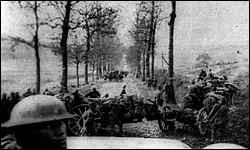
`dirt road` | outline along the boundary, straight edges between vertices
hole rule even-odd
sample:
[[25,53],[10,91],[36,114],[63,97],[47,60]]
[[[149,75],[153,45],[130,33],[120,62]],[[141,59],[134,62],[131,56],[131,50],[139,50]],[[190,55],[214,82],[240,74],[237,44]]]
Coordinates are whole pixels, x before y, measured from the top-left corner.
[[132,77],[128,77],[123,79],[123,82],[117,82],[113,81],[113,82],[106,81],[102,83],[100,88],[99,91],[103,97],[106,94],[104,93],[109,93],[109,95],[110,97],[119,96],[121,92],[124,85],[126,85],[126,91],[128,95],[141,95],[141,92],[136,85],[136,81],[135,83]]
[[[174,139],[185,143],[192,148],[199,149],[204,147],[210,144],[212,144],[209,139],[209,135],[204,136],[200,136],[196,134],[192,131],[187,131],[182,129],[178,129],[178,128],[174,131],[166,133],[164,133],[160,130],[157,119],[152,121],[146,121],[134,123],[127,123],[123,125],[123,136],[128,137],[132,137],[155,138]],[[127,86],[126,90],[127,94],[131,95],[135,94],[140,95],[145,98],[154,98],[158,92],[157,90],[151,90],[146,87],[143,82],[130,76],[126,78],[124,78],[123,82],[111,82],[105,81],[100,84],[99,89],[100,92],[103,97],[105,93],[109,93],[111,98],[112,97],[120,95],[123,86],[125,85]],[[217,140],[215,143],[220,142],[224,142],[235,143],[229,137],[227,132],[226,136],[224,136]],[[116,128],[117,132],[119,131],[118,126]]]

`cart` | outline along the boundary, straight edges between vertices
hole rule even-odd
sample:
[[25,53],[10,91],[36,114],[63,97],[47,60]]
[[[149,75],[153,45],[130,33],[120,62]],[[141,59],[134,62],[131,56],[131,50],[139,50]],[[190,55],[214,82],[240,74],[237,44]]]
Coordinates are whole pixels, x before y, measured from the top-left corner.
[[148,120],[158,120],[159,113],[157,109],[157,105],[142,98],[140,98],[136,95],[124,95],[122,99],[120,96],[116,96],[113,98],[84,98],[84,104],[78,105],[69,110],[69,113],[77,115],[75,117],[68,120],[67,124],[69,133],[72,135],[81,136],[91,136],[95,135],[96,136],[108,133],[110,135],[116,135],[114,127],[115,125],[119,125],[119,134],[122,134],[122,125],[125,123],[133,123],[142,121],[143,118],[146,118]]
[[[232,99],[234,94],[238,88],[237,86],[231,83],[225,82],[220,82],[220,84],[216,84],[211,85],[217,90],[211,91],[211,90],[206,93],[203,102],[203,107],[199,110],[188,109],[184,109],[176,104],[170,104],[166,103],[166,98],[164,105],[158,103],[158,109],[160,112],[160,118],[158,119],[158,123],[160,128],[164,133],[168,133],[170,131],[176,130],[176,124],[180,123],[184,124],[184,127],[192,128],[193,129],[201,135],[204,135],[210,132],[211,132],[211,139],[213,139],[214,135],[214,126],[215,122],[213,121],[218,116],[216,116],[222,108],[228,109],[228,111],[232,103]],[[214,117],[209,118],[208,116],[212,110],[216,110],[214,114],[215,114]],[[222,107],[220,106],[219,106],[222,100],[224,99],[225,103]],[[210,106],[205,105],[205,100],[209,102]],[[220,108],[218,110],[214,109],[216,107]],[[211,102],[209,100],[213,100],[213,102]],[[213,119],[212,121],[211,118],[213,118]]]

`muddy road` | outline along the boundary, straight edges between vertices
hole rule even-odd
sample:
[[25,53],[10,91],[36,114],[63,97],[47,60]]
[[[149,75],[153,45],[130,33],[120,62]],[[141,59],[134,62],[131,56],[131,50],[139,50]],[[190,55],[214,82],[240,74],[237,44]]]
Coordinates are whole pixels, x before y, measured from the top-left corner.
[[[145,120],[144,121],[135,123],[125,123],[123,126],[123,136],[128,137],[133,137],[156,138],[160,138],[173,139],[178,140],[183,142],[189,146],[194,149],[200,149],[205,147],[213,143],[239,143],[233,138],[231,138],[232,134],[231,128],[227,130],[213,142],[210,141],[210,134],[202,136],[198,134],[193,130],[187,130],[182,128],[184,124],[175,123],[175,130],[167,133],[163,133],[159,127],[158,120],[149,121]],[[126,78],[124,78],[123,82],[115,82],[101,81],[98,87],[102,97],[105,93],[109,93],[110,97],[112,97],[120,95],[123,86],[126,85],[126,91],[128,95],[133,95],[135,94],[140,95],[145,98],[149,98],[153,99],[158,94],[159,90],[148,89],[144,83],[141,80],[133,78],[131,75]],[[117,134],[119,130],[117,125],[116,126]]]
[[[158,122],[158,120],[149,121],[145,120],[143,122],[131,123],[125,123],[123,126],[123,136],[128,137],[134,137],[155,138],[159,138],[174,139],[179,140],[185,143],[191,147],[192,148],[202,148],[210,144],[210,143],[207,137],[200,137],[191,132],[189,132],[182,130],[177,130],[173,132],[169,133],[163,133],[159,127]],[[102,97],[106,94],[104,93],[109,93],[109,96],[112,97],[120,95],[123,86],[126,85],[126,91],[128,95],[133,95],[135,94],[140,95],[145,98],[149,98],[153,99],[157,94],[159,92],[158,90],[148,89],[144,83],[141,80],[133,78],[132,76],[128,76],[127,78],[124,78],[123,82],[112,82],[104,81],[100,84],[99,89]],[[118,125],[116,128],[118,133]]]

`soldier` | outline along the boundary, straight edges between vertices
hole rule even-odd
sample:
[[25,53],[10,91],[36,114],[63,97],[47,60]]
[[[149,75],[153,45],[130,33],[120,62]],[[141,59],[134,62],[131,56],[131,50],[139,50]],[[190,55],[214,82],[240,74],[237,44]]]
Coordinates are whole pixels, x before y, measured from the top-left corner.
[[36,90],[37,89],[33,88],[32,95],[36,95],[37,93],[36,94]]
[[123,97],[124,96],[122,95],[127,94],[126,91],[126,85],[124,85],[122,91],[120,95],[122,99]]
[[18,102],[21,98],[21,97],[19,93],[20,92],[15,92],[15,98]]
[[151,90],[152,83],[152,79],[151,78],[147,78],[146,83],[148,88]]
[[96,102],[90,102],[89,105],[91,110],[89,116],[89,118],[86,124],[87,129],[88,133],[88,135],[92,135],[90,136],[96,135],[98,134],[98,130],[100,126],[101,120],[101,112],[99,111],[99,107]]
[[100,95],[99,91],[97,91],[96,87],[92,87],[92,91],[85,95],[84,97],[95,98],[100,98],[101,94]]
[[201,89],[203,88],[198,86],[199,85],[192,85],[194,84],[190,85],[185,96],[182,98],[183,108],[184,109],[189,108],[193,109],[198,110],[202,107],[203,94]]
[[157,87],[157,79],[156,79],[154,80],[153,81],[153,87],[155,91]]
[[75,115],[69,114],[66,110],[65,105],[61,101],[54,97],[45,95],[36,95],[25,98],[15,105],[11,112],[10,119],[6,122],[1,124],[1,127],[5,127],[10,129],[14,132],[14,137],[9,134],[1,139],[1,148],[29,149],[45,149],[49,148],[56,149],[66,149],[66,126],[64,121],[69,118],[73,117]]
[[105,93],[104,97],[102,98],[109,98],[109,93]]
[[209,69],[209,72],[207,76],[204,80],[205,81],[210,79],[213,80],[214,78],[214,74],[213,74],[211,69]]
[[202,80],[207,76],[206,71],[205,72],[202,68],[201,71],[199,75],[198,81],[201,80]]
[[47,90],[49,89],[47,87],[43,93],[43,95],[52,95],[51,91]]
[[211,139],[213,142],[214,138],[214,134],[216,133],[216,131],[225,129],[228,123],[229,119],[229,110],[226,106],[226,99],[224,98],[222,98],[219,103],[215,104],[210,112],[208,116],[208,120],[212,127]]
[[110,129],[110,135],[113,136],[114,136],[116,132],[115,131],[115,124],[119,126],[119,136],[123,136],[123,129],[122,131],[124,116],[128,111],[126,108],[127,107],[123,104],[122,104],[111,102],[110,107],[111,105],[111,111],[108,112],[108,117]]

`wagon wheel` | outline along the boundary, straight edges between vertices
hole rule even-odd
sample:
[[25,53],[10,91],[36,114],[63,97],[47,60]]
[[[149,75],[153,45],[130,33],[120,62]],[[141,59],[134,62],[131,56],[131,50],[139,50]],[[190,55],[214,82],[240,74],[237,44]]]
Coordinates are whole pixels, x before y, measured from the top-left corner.
[[161,130],[165,133],[166,133],[171,130],[174,130],[175,124],[174,126],[175,122],[173,121],[168,121],[164,120],[161,116],[158,120],[158,123]]
[[208,131],[209,127],[207,119],[208,116],[206,111],[204,110],[206,109],[201,109],[198,115],[198,121],[197,119],[199,133],[202,135],[205,135]]
[[79,136],[86,136],[87,134],[87,129],[86,124],[89,119],[89,115],[91,110],[90,109],[88,105],[83,104],[75,107],[70,110],[69,113],[77,115],[74,117],[69,119],[67,123],[68,128],[72,134]]

